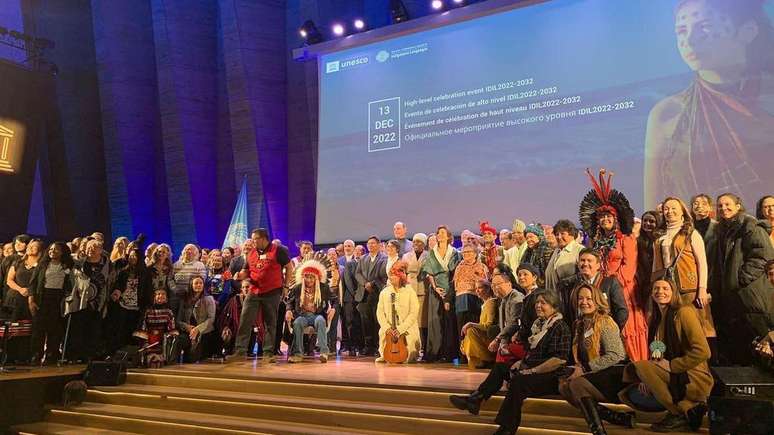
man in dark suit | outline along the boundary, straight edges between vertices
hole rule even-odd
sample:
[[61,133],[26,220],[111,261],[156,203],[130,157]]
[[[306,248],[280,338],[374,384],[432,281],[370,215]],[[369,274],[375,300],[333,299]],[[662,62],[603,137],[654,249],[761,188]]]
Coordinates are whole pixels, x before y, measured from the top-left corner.
[[359,260],[355,275],[356,277],[357,287],[354,299],[357,304],[357,310],[360,314],[365,346],[364,355],[376,356],[377,352],[376,347],[379,343],[378,336],[378,326],[376,316],[376,311],[380,292],[385,287],[387,279],[386,272],[386,256],[380,252],[380,241],[378,237],[370,236],[367,242],[368,253]]
[[[355,298],[358,287],[356,276],[358,265],[358,260],[363,256],[362,245],[360,250],[354,250],[354,242],[352,247],[353,255],[343,264],[342,283],[342,341],[341,352],[348,352],[351,356],[363,351],[363,342],[362,325]],[[346,259],[347,241],[345,244],[345,256],[340,257],[340,259]]]
[[353,241],[348,239],[349,240],[344,241],[342,245],[344,254],[338,257],[338,265],[344,267],[348,263],[355,259],[355,245]]
[[598,287],[606,298],[610,308],[610,315],[622,331],[629,314],[620,284],[615,276],[603,277],[601,270],[601,259],[598,252],[590,248],[585,248],[579,252],[578,263],[578,274],[562,281],[557,287],[563,312],[563,317],[572,328],[577,317],[577,313],[572,307],[571,298],[574,290],[582,284],[587,283]]

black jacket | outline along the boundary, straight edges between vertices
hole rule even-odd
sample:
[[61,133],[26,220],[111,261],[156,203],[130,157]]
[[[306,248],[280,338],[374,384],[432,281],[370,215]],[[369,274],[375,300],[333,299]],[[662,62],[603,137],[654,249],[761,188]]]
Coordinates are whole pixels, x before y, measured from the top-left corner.
[[[40,265],[35,272],[31,286],[31,290],[33,298],[36,304],[41,305],[43,293],[46,286],[45,276],[47,265]],[[72,280],[73,274],[72,269],[66,269],[66,275],[63,288],[64,295],[69,295],[72,290]]]
[[717,307],[724,322],[733,324],[735,322],[743,319],[756,335],[764,335],[774,328],[774,289],[766,277],[765,266],[766,262],[774,257],[774,249],[771,244],[769,236],[770,229],[767,222],[757,220],[753,217],[740,212],[737,217],[729,221],[722,221],[717,228],[717,254],[714,271],[717,288],[713,289],[713,298],[719,296],[719,303],[713,303],[713,310]]
[[352,302],[356,301],[356,296],[358,288],[358,283],[356,277],[356,273],[358,266],[358,260],[353,259],[345,264],[343,276],[341,277],[343,286],[343,302]]

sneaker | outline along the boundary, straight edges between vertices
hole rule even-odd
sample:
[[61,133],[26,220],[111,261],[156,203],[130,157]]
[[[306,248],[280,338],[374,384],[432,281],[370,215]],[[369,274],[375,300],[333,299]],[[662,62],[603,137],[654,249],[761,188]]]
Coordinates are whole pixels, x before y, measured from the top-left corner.
[[276,363],[276,356],[272,353],[265,353],[264,352],[263,357],[264,362],[271,363]]
[[690,430],[689,424],[686,416],[667,413],[667,415],[660,421],[651,425],[650,429],[655,432],[659,432],[663,433],[670,432],[685,432]]
[[319,355],[319,359],[321,363],[327,363],[328,359],[328,354],[324,353],[322,353]]
[[387,361],[384,358],[384,357],[379,356],[381,357],[376,358],[375,361],[377,363],[384,363]]
[[291,363],[299,363],[303,362],[303,356],[301,355],[293,355],[288,358],[288,362]]

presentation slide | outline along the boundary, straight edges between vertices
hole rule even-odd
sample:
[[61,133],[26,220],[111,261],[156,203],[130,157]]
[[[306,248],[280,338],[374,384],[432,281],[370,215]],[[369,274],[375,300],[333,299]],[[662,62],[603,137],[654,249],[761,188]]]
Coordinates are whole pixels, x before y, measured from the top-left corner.
[[741,194],[747,207],[774,188],[774,46],[771,25],[774,9],[760,1],[592,0],[555,0],[320,56],[319,143],[315,240],[319,243],[364,239],[371,234],[388,236],[396,219],[406,222],[410,232],[430,232],[443,223],[457,233],[467,228],[475,230],[482,219],[499,228],[510,228],[513,218],[550,224],[563,217],[577,221],[579,200],[591,188],[584,170],[604,168],[615,172],[613,186],[627,195],[637,214],[656,206],[669,194],[688,199],[699,191],[714,195],[729,191]]

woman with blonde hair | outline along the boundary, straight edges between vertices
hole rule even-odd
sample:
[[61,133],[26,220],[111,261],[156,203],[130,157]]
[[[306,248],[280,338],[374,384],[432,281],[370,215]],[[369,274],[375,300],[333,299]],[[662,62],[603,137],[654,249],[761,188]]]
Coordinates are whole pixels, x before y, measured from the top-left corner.
[[623,386],[621,382],[624,366],[618,364],[627,358],[619,327],[609,314],[609,307],[607,299],[598,287],[588,284],[583,284],[573,291],[571,298],[572,307],[578,314],[573,330],[572,354],[575,364],[570,375],[559,382],[559,392],[568,402],[582,411],[592,433],[597,434],[605,434],[605,429],[600,419],[619,425],[634,427],[634,413],[624,413],[616,412],[599,404],[599,402],[617,402],[617,394]]
[[696,309],[706,336],[710,342],[714,342],[717,336],[710,306],[711,297],[708,291],[708,266],[704,243],[699,233],[694,229],[692,217],[687,206],[680,198],[668,197],[661,203],[664,217],[660,230],[664,234],[655,241],[654,248],[653,276],[665,276],[674,281],[682,305],[693,305]]
[[[115,264],[120,261],[125,261],[126,257],[126,251],[129,241],[127,237],[121,236],[114,241],[112,250],[110,256],[110,263]],[[122,268],[124,264],[117,267]]]

